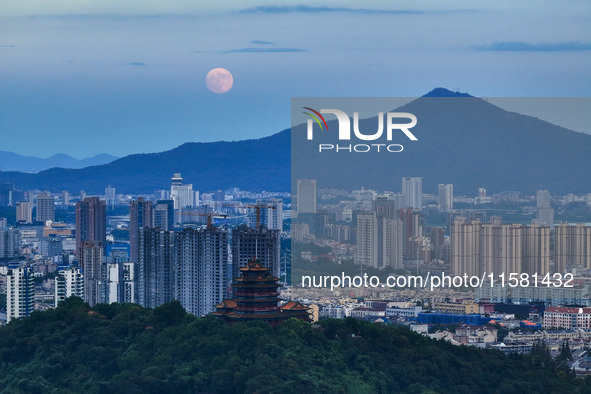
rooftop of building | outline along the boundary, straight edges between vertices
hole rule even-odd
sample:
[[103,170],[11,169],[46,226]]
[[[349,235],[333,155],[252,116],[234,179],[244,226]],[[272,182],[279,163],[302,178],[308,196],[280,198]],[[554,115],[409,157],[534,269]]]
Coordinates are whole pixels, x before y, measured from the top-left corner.
[[591,307],[550,307],[546,308],[545,313],[551,312],[560,313],[582,314],[583,313],[591,313]]
[[308,311],[310,307],[307,307],[296,301],[289,301],[279,309],[286,311],[290,310],[297,311]]

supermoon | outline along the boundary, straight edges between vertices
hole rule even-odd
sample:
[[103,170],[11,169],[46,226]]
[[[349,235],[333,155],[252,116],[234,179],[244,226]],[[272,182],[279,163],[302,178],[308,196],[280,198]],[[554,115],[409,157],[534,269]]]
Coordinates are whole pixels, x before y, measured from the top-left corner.
[[212,92],[220,94],[228,91],[232,88],[233,84],[233,77],[231,73],[227,70],[223,68],[217,68],[210,70],[206,77],[206,84],[209,90],[213,91]]

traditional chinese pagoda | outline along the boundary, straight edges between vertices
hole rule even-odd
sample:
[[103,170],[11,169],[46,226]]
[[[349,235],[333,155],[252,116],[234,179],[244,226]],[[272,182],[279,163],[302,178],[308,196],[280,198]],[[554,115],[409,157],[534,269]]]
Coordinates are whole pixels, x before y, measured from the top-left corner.
[[217,310],[211,314],[220,317],[230,324],[239,321],[257,320],[269,322],[274,327],[292,317],[310,322],[309,308],[295,301],[290,301],[281,307],[277,306],[280,300],[278,297],[280,285],[277,278],[272,275],[269,268],[263,267],[260,261],[253,258],[246,266],[239,269],[240,277],[235,279],[233,284],[234,290],[234,298],[230,300],[223,300],[221,304],[216,305]]

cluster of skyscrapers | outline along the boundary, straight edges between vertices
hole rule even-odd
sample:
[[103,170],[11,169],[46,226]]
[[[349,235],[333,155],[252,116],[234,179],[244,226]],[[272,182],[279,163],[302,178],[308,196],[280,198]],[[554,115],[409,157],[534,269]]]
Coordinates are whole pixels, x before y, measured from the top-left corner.
[[[453,184],[438,184],[436,195],[426,197],[432,202],[436,200],[437,206],[423,204],[422,177],[404,177],[402,181],[402,193],[386,192],[380,196],[374,191],[362,189],[354,191],[349,195],[355,199],[355,203],[330,204],[317,208],[317,184],[315,180],[298,180],[297,187],[298,222],[292,226],[292,239],[307,243],[312,237],[329,239],[339,242],[355,241],[354,262],[362,267],[401,269],[412,267],[403,263],[428,265],[430,269],[444,270],[459,275],[469,275],[523,273],[543,275],[550,273],[560,273],[571,272],[573,268],[591,269],[591,227],[587,224],[554,223],[554,210],[551,206],[551,194],[546,190],[539,190],[535,196],[536,207],[527,207],[529,214],[535,214],[530,225],[518,224],[503,224],[501,217],[493,216],[486,218],[486,209],[454,209]],[[431,214],[435,211],[447,213],[447,227],[423,227],[424,219],[423,213]],[[492,203],[484,188],[478,189],[477,203]],[[342,251],[342,256],[346,256],[346,248],[337,245]],[[330,190],[329,194],[339,195],[338,191]]]
[[79,285],[71,277],[83,277],[84,299],[91,305],[104,302],[135,302],[147,307],[155,307],[175,299],[180,301],[187,311],[196,315],[203,315],[215,310],[214,306],[230,295],[230,281],[237,275],[238,270],[254,257],[278,277],[280,266],[280,241],[278,229],[269,229],[264,225],[253,228],[242,225],[232,231],[210,225],[188,224],[181,226],[174,226],[174,200],[159,200],[155,204],[141,197],[130,204],[130,245],[118,249],[116,245],[105,246],[106,220],[105,201],[92,196],[76,205],[78,271],[66,270],[58,284],[62,289],[61,294],[76,294],[70,287]]
[[388,199],[384,197],[378,197],[373,203],[373,212],[366,214],[357,214],[357,251],[355,260],[356,264],[363,266],[370,266],[374,268],[381,269],[388,267],[396,269],[402,268],[403,258],[403,223],[400,219],[397,212],[394,201]]
[[[451,232],[452,248],[452,271],[456,274],[481,275],[485,273],[527,273],[531,274],[564,273],[568,270],[575,267],[587,269],[591,268],[591,227],[581,223],[574,225],[562,223],[555,226],[552,233],[550,227],[537,224],[526,226],[519,224],[501,224],[499,218],[494,218],[488,223],[482,223],[477,220],[469,222],[463,218],[459,218],[454,221]],[[553,253],[551,249],[551,241],[554,245]]]
[[500,218],[494,218],[488,223],[482,223],[477,220],[468,222],[463,218],[457,218],[452,225],[451,233],[452,247],[452,256],[451,267],[454,274],[461,275],[465,274],[472,275],[511,273],[536,273],[544,275],[551,271],[550,240],[550,227],[533,224],[527,227],[520,224],[501,224]]
[[556,272],[564,272],[566,268],[575,267],[579,267],[591,269],[591,226],[581,223],[575,225],[571,225],[564,223],[554,226],[554,263]]
[[[18,258],[31,244],[23,244],[22,239],[35,239],[36,251],[57,267],[54,297],[55,305],[71,296],[79,296],[90,304],[120,302],[138,303],[146,307],[155,307],[172,300],[179,300],[188,312],[198,315],[210,313],[224,299],[232,296],[231,281],[239,275],[239,269],[255,258],[276,277],[280,277],[280,235],[283,225],[283,201],[276,198],[255,199],[255,203],[245,203],[228,200],[222,190],[207,196],[207,206],[199,206],[199,192],[184,184],[180,173],[174,173],[170,191],[160,191],[160,196],[153,201],[141,196],[129,202],[129,243],[115,243],[112,236],[107,236],[107,209],[120,204],[114,187],[108,186],[103,197],[87,197],[83,191],[75,205],[75,247],[72,229],[67,229],[65,223],[55,223],[56,198],[46,192],[17,192],[12,184],[0,184],[0,202],[15,207],[17,228],[8,227],[6,219],[0,218],[0,259]],[[28,316],[33,310],[35,293],[33,277],[40,274],[34,270],[35,265],[12,260],[0,270],[8,279],[8,318]],[[229,216],[221,210],[226,208],[245,224],[223,227],[212,226],[213,218]],[[63,254],[65,239],[71,240],[67,246],[76,253]],[[61,197],[69,205],[69,194],[65,191]],[[121,225],[121,218],[109,218],[116,221]]]
[[[391,198],[398,208],[409,208],[420,211],[423,205],[422,199],[423,195],[423,177],[402,177],[402,192],[394,195]],[[297,188],[296,193],[297,203],[296,205],[298,214],[305,213],[315,213],[318,211],[317,206],[317,181],[312,179],[297,180]],[[442,212],[450,212],[453,208],[453,201],[454,197],[452,184],[439,184],[437,197],[439,210]]]
[[[297,180],[297,209],[298,221],[292,225],[292,238],[297,241],[302,241],[312,234],[339,241],[356,241],[354,260],[356,264],[364,267],[402,269],[404,260],[417,260],[422,258],[423,228],[420,213],[422,206],[422,177],[404,177],[402,181],[402,193],[377,196],[371,191],[360,190],[352,192],[357,200],[371,202],[371,211],[359,212],[344,209],[339,215],[345,221],[352,222],[354,214],[356,223],[354,227],[333,224],[335,215],[325,210],[317,211],[317,180]],[[446,212],[453,209],[453,185],[439,185],[439,209]]]

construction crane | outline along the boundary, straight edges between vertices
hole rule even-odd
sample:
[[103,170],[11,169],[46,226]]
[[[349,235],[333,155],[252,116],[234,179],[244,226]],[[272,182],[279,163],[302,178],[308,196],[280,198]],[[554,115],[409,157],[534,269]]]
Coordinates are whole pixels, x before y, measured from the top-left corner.
[[274,205],[266,204],[251,204],[247,205],[247,207],[252,208],[254,208],[256,213],[256,229],[260,228],[261,208],[265,208],[276,209],[278,208]]
[[278,206],[274,205],[261,203],[257,203],[255,204],[233,205],[228,205],[224,204],[220,205],[223,207],[227,207],[236,209],[245,208],[254,208],[256,213],[256,229],[260,228],[261,214],[261,208],[268,208],[276,210]]
[[207,217],[207,228],[211,230],[213,223],[213,218],[227,218],[227,215],[225,213],[211,212],[204,212],[186,211],[182,211],[180,214],[183,216],[192,216]]
[[212,228],[212,219],[215,218],[226,218],[227,216],[226,214],[222,213],[207,213],[203,215],[207,217],[207,228],[210,229]]

